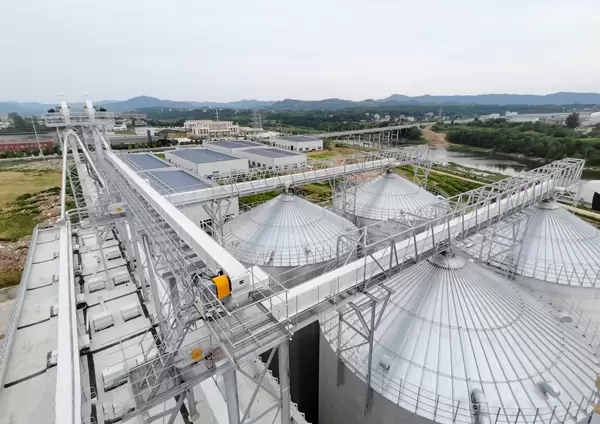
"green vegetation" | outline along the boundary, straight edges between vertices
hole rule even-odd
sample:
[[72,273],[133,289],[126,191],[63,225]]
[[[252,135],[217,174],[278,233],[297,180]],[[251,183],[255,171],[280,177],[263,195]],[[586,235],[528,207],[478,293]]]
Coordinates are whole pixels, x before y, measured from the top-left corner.
[[15,242],[26,236],[30,235],[33,229],[38,222],[38,216],[46,209],[49,197],[58,195],[60,192],[60,187],[53,187],[34,193],[25,193],[17,197],[14,201],[10,202],[0,209],[0,241],[4,241]]
[[0,180],[2,183],[2,190],[0,190],[0,209],[6,204],[15,201],[20,196],[30,193],[36,193],[52,187],[60,186],[61,180],[61,172],[58,170],[31,170],[15,168],[0,168]]
[[497,153],[518,154],[550,160],[556,160],[566,157],[585,158],[588,165],[600,165],[600,131],[594,131],[588,134],[584,134],[562,126],[545,124],[540,122],[510,123],[502,119],[496,119],[483,122],[478,120],[464,125],[446,125],[436,124],[431,128],[435,131],[446,132],[448,141],[458,144],[483,148]]
[[43,125],[36,123],[35,130],[31,119],[25,119],[16,113],[9,113],[8,116],[9,120],[12,122],[12,126],[4,129],[0,129],[0,134],[33,134],[37,131],[38,135],[49,131],[49,129]]
[[282,190],[277,190],[273,191],[241,197],[239,199],[239,203],[247,205],[258,204],[263,203],[274,198],[284,191]]
[[8,271],[0,272],[0,288],[10,287],[16,285],[20,283],[22,271],[14,270]]
[[155,156],[161,159],[165,159],[165,153],[154,153]]
[[575,112],[574,112],[569,115],[568,116],[565,121],[565,127],[573,129],[579,126],[580,122],[579,118],[579,114]]

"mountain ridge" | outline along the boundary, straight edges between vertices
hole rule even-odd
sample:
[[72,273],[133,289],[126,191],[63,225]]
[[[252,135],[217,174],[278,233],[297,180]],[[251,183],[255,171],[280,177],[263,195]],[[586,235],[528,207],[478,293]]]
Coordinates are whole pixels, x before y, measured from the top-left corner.
[[[104,106],[107,110],[119,113],[147,108],[165,108],[180,109],[209,108],[258,109],[267,107],[280,110],[291,109],[341,109],[349,107],[371,107],[385,105],[405,104],[436,105],[562,105],[600,105],[600,93],[557,92],[544,95],[520,94],[499,94],[459,95],[435,95],[409,96],[396,93],[381,99],[367,99],[359,101],[355,101],[338,98],[329,98],[318,100],[306,100],[286,98],[278,101],[264,101],[252,99],[244,99],[232,102],[182,101],[163,99],[143,95],[120,101],[114,100],[103,100],[94,103]],[[23,114],[40,114],[57,105],[34,102],[0,101],[0,116],[12,112]],[[71,103],[75,107],[82,103]]]

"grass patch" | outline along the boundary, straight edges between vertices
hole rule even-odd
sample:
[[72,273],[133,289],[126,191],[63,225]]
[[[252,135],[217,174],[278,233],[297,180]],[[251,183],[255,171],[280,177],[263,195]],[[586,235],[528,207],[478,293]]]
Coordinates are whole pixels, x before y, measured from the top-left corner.
[[19,195],[12,201],[0,206],[0,241],[8,241],[13,242],[31,234],[32,230],[38,222],[38,217],[42,211],[42,202],[49,197],[58,195],[61,190],[57,187],[49,187],[34,194],[30,193],[24,193]]
[[0,273],[0,288],[10,287],[19,284],[21,279],[22,271],[5,271]]
[[61,173],[56,171],[25,171],[23,172],[12,170],[0,172],[0,180],[2,187],[0,191],[0,208],[9,203],[14,201],[21,196],[30,193],[36,193],[53,187],[60,186],[61,182]]
[[165,153],[154,153],[155,156],[161,159],[165,159]]
[[276,190],[270,192],[262,193],[241,197],[239,198],[239,202],[243,204],[256,204],[263,203],[274,198],[283,192],[283,190]]

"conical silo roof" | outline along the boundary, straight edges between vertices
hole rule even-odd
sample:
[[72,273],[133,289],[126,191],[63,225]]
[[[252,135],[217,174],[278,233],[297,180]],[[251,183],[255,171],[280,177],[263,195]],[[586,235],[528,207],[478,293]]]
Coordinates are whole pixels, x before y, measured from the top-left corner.
[[[242,214],[237,218],[224,225],[224,245],[241,261],[261,266],[282,267],[293,267],[311,264],[318,264],[336,258],[338,237],[341,233],[357,229],[351,222],[332,212],[294,195],[284,193]],[[348,245],[340,245],[340,254],[347,253],[353,248]]]
[[[529,212],[529,220],[521,242],[512,250],[512,254],[509,259],[517,266],[513,269],[520,275],[549,282],[582,287],[594,287],[600,284],[600,231],[592,225],[584,221],[561,206],[553,200],[549,200],[532,207]],[[472,237],[473,245],[468,249],[469,253],[478,252],[483,244],[489,243],[494,230],[490,229],[486,233]],[[495,232],[495,238],[509,238],[512,228],[505,225],[502,230]]]
[[[597,342],[582,335],[586,329],[578,328],[548,306],[535,298],[517,284],[460,256],[441,255],[415,265],[383,283],[393,291],[374,334],[371,387],[384,397],[406,409],[439,422],[453,422],[456,413],[470,423],[469,396],[474,389],[480,390],[486,398],[492,422],[533,422],[536,414],[547,423],[553,413],[563,419],[570,404],[570,413],[582,418],[584,413],[594,406],[589,400],[599,368],[595,353]],[[343,324],[340,348],[344,363],[365,381],[369,348],[355,330]],[[324,334],[334,352],[337,348],[337,314],[321,321]],[[347,315],[346,320],[356,328],[363,328],[355,313]],[[369,323],[370,311],[363,308],[362,317]],[[379,288],[370,290],[371,294],[378,296],[385,291]],[[376,308],[377,317],[382,310],[384,302],[379,301]],[[555,396],[546,392],[549,387],[553,388]],[[361,299],[353,299],[354,304],[361,305]],[[583,406],[580,412],[577,407],[581,401]]]
[[[352,189],[348,190],[346,197],[346,210],[358,217],[381,221],[396,218],[404,212],[411,212],[423,207],[438,202],[436,196],[405,178],[393,172],[385,172],[375,178],[357,185],[355,195]],[[338,209],[341,209],[341,197],[337,196],[336,200]]]

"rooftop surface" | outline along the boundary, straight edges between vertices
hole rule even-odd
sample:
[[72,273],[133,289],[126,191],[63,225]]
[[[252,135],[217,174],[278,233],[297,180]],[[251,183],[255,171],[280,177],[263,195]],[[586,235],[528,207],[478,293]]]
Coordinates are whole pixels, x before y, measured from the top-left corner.
[[128,162],[129,166],[138,170],[145,170],[165,168],[169,167],[169,165],[163,162],[152,154],[148,153],[131,153],[127,154],[123,154],[122,157]]
[[192,162],[198,164],[202,163],[223,162],[221,161],[236,160],[240,158],[217,152],[205,149],[179,149],[168,153],[171,155],[174,155],[178,157]]
[[151,183],[159,186],[159,189],[167,189],[170,193],[182,192],[188,190],[199,189],[211,187],[211,184],[180,169],[173,169],[175,170],[155,171],[148,171],[146,175],[150,174],[152,176]]
[[211,145],[223,147],[232,149],[247,148],[263,146],[264,145],[259,143],[243,140],[220,140],[222,141],[217,141],[204,144],[207,147]]
[[291,136],[283,136],[277,137],[277,139],[295,142],[306,142],[323,141],[321,140],[323,139],[310,136],[298,135],[295,135]]
[[277,158],[289,156],[294,156],[303,155],[300,153],[276,148],[266,147],[262,147],[258,148],[253,148],[245,150],[249,153],[260,156],[272,158]]

